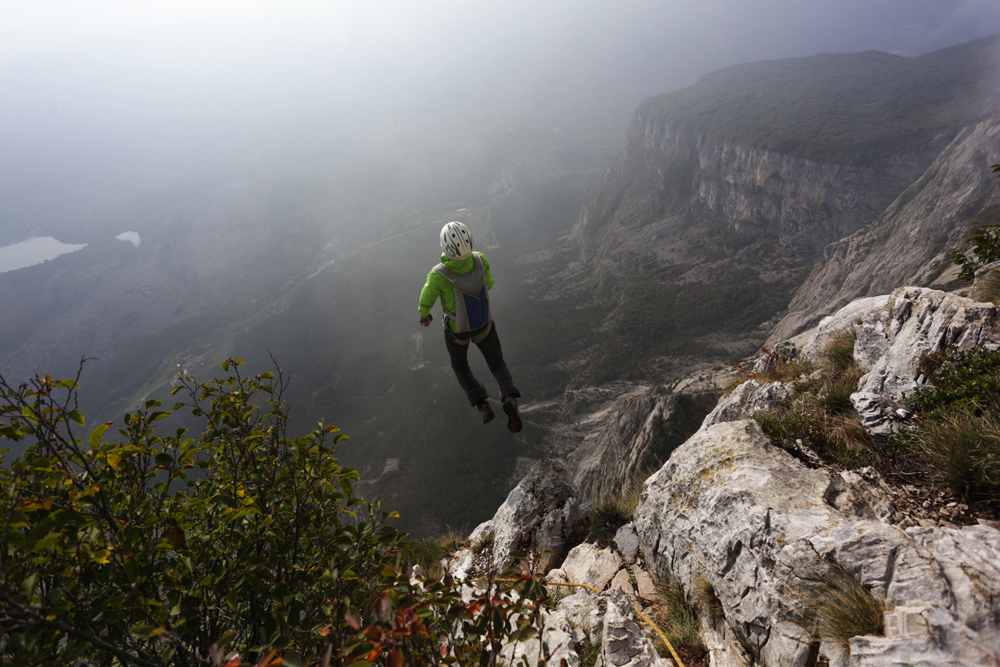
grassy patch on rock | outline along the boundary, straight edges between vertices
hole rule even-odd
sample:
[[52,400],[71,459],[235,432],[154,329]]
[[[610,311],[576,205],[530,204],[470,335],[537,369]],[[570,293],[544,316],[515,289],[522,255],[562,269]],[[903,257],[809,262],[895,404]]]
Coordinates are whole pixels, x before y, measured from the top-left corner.
[[[696,665],[707,664],[708,651],[700,636],[698,615],[696,609],[688,600],[680,582],[673,580],[664,580],[657,584],[657,598],[654,603],[653,620],[665,635],[670,643],[680,656],[686,665]],[[654,637],[654,644],[661,657],[670,658],[670,652],[659,637]]]
[[887,608],[885,601],[874,595],[837,563],[830,563],[828,569],[822,576],[818,586],[799,595],[805,603],[806,613],[813,621],[816,634],[821,639],[835,643],[847,650],[851,637],[870,635],[884,636],[884,613]]

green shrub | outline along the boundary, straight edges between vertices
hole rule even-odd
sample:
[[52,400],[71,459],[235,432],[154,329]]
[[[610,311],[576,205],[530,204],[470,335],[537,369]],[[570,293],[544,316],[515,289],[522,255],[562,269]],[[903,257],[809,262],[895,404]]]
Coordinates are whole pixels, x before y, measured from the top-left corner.
[[492,547],[495,541],[495,532],[489,531],[485,533],[471,546],[474,553],[479,554]]
[[400,544],[400,551],[410,564],[417,565],[426,573],[440,566],[440,561],[462,548],[463,538],[455,534],[447,534],[434,537],[421,539],[405,539]]
[[[966,234],[965,242],[970,245],[975,259],[959,251],[952,251],[952,259],[955,264],[961,267],[958,278],[971,282],[975,280],[975,272],[983,266],[1000,259],[1000,224],[985,224],[978,222],[973,222],[974,228]],[[994,174],[1000,174],[1000,164],[994,164],[991,168]]]
[[846,415],[856,413],[855,409],[849,397],[858,390],[858,383],[862,376],[861,370],[854,366],[822,383],[817,399],[817,404],[825,411],[830,414]]
[[918,388],[907,399],[907,406],[914,410],[932,417],[936,411],[957,409],[968,407],[979,410],[981,406],[998,405],[1000,394],[1000,351],[989,351],[981,346],[960,352],[944,353],[925,358],[921,363],[921,367],[928,376],[931,386]]
[[601,642],[593,643],[589,640],[585,640],[577,646],[577,654],[580,659],[581,667],[594,667],[602,652],[602,646]]
[[[287,411],[282,399],[285,383],[280,373],[241,377],[236,359],[222,365],[231,376],[200,385],[185,377],[175,391],[187,399],[167,411],[155,400],[124,416],[119,442],[105,442],[111,423],[97,425],[84,440],[84,416],[77,411],[77,380],[57,381],[45,376],[14,388],[0,377],[0,438],[31,442],[23,456],[0,468],[0,516],[5,524],[0,562],[0,660],[6,664],[271,665],[321,661],[325,664],[401,664],[404,652],[409,664],[476,663],[498,652],[502,643],[530,638],[546,593],[542,583],[520,573],[508,573],[503,581],[489,581],[466,602],[459,586],[448,574],[412,582],[400,551],[403,534],[385,522],[394,515],[351,495],[357,472],[340,466],[332,452],[341,435],[322,423],[304,438],[286,437]],[[204,432],[192,436],[183,427],[164,434],[156,430],[184,406],[205,424]]]

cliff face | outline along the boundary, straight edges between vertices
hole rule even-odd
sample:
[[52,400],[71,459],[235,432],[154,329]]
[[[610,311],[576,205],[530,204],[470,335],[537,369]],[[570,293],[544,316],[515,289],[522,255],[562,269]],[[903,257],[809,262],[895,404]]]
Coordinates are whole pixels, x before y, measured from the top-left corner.
[[829,246],[793,298],[785,315],[770,336],[771,341],[784,339],[810,326],[855,298],[883,294],[902,284],[936,286],[945,284],[956,274],[949,255],[950,250],[960,247],[972,221],[1000,222],[1000,193],[988,166],[1000,158],[1000,104],[999,99],[987,108],[986,119],[963,129],[915,182],[897,197],[879,218],[869,226]]
[[[798,264],[810,262],[824,246],[849,234],[872,222],[898,195],[918,177],[934,157],[933,149],[895,156],[878,165],[862,166],[818,162],[727,140],[709,140],[689,129],[672,127],[649,103],[638,108],[627,135],[626,146],[592,193],[570,238],[581,244],[583,260],[606,262],[625,251],[654,253],[663,245],[641,230],[662,227],[665,222],[683,222],[690,245],[704,238],[709,248],[740,250],[762,240],[772,248],[773,261],[792,253]],[[636,243],[639,238],[653,240],[654,244]],[[670,261],[660,253],[657,259]]]

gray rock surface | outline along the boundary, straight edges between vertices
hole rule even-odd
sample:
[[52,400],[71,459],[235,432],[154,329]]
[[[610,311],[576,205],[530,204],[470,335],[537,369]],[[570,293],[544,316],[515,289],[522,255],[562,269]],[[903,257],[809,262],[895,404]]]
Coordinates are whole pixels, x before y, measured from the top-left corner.
[[920,366],[921,358],[952,346],[961,351],[979,345],[995,349],[1000,338],[1000,307],[936,290],[916,287],[902,287],[892,293],[887,303],[862,322],[857,331],[858,339],[854,357],[865,374],[859,385],[859,391],[886,395],[898,400],[915,388],[923,380]]
[[751,379],[742,383],[727,396],[723,397],[702,423],[701,431],[719,423],[750,418],[777,405],[791,396],[793,389],[793,383],[774,382],[761,385],[757,380]]
[[646,635],[646,630],[633,608],[631,600],[623,590],[616,588],[603,595],[606,600],[606,611],[604,615],[601,638],[602,650],[594,667],[669,667],[674,665],[673,661],[660,658],[651,642]]
[[[604,496],[625,493],[635,487],[638,474],[643,465],[643,455],[656,437],[655,424],[657,420],[667,420],[679,407],[680,398],[678,394],[664,395],[655,393],[649,386],[639,386],[610,401],[601,402],[581,414],[583,418],[577,421],[577,430],[583,439],[575,450],[567,456],[567,463],[572,471],[573,483],[587,498],[598,499]],[[705,410],[716,401],[717,394],[707,394],[694,399],[705,404]]]
[[510,552],[515,550],[538,556],[538,566],[544,571],[565,554],[567,542],[582,535],[591,507],[570,483],[568,470],[562,462],[552,459],[546,459],[537,463],[531,471],[510,493],[493,518],[477,527],[469,537],[474,545],[492,532],[494,541],[477,556],[468,551],[458,555],[450,570],[459,578],[471,576],[477,559],[491,563],[494,571],[501,572],[512,564]]
[[979,345],[996,350],[1000,336],[1000,307],[939,291],[915,287],[903,287],[893,292],[883,306],[871,312],[857,328],[857,340],[854,357],[865,374],[859,382],[858,391],[850,397],[865,426],[873,435],[880,436],[896,432],[908,422],[899,412],[907,394],[928,381],[921,369],[921,360],[928,355],[951,348],[963,350]]
[[832,336],[848,329],[856,330],[860,323],[887,304],[890,297],[885,295],[854,300],[830,316],[824,317],[820,322],[817,327],[802,335],[799,347],[801,359],[815,363],[819,363],[823,352],[829,343]]
[[584,543],[575,547],[570,551],[561,567],[550,571],[547,576],[549,581],[578,583],[589,585],[601,591],[605,588],[622,566],[622,559],[610,549],[601,549],[594,544]]
[[630,522],[621,527],[616,533],[613,539],[613,545],[616,549],[622,560],[623,564],[628,565],[634,564],[638,553],[638,537],[633,523]]
[[875,656],[922,650],[928,655],[986,655],[1000,661],[1000,620],[996,600],[1000,599],[997,566],[1000,561],[1000,531],[984,526],[961,529],[914,528],[904,531],[878,519],[886,514],[887,502],[859,476],[842,476],[825,469],[809,469],[771,443],[753,421],[724,422],[701,431],[675,451],[668,463],[647,481],[635,519],[643,558],[655,575],[677,577],[689,592],[699,576],[711,583],[722,604],[727,624],[737,639],[770,666],[805,665],[810,652],[810,635],[799,591],[810,590],[826,567],[824,558],[837,562],[877,595],[883,595],[893,608],[926,604],[927,636],[914,638],[908,634],[877,639],[857,638],[858,656],[871,654],[866,665],[881,664]]

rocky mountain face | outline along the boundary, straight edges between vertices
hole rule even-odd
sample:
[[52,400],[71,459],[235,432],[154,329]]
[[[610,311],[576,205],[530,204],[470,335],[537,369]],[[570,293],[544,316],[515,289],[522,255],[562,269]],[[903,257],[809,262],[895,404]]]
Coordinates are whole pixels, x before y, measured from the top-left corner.
[[1000,222],[1000,192],[988,167],[1000,157],[1000,97],[986,106],[983,120],[963,128],[919,178],[908,187],[869,225],[829,246],[792,299],[787,312],[770,335],[770,341],[783,340],[858,297],[882,294],[901,284],[944,285],[955,276],[948,251],[962,246],[962,240],[972,221],[991,223]]
[[882,294],[901,284],[940,285],[948,281],[947,250],[959,245],[971,219],[990,220],[1000,214],[988,166],[997,146],[1000,39],[993,37],[910,59],[871,52],[752,63],[707,75],[693,87],[646,100],[637,108],[622,150],[589,196],[568,241],[580,259],[564,274],[564,282],[610,308],[602,328],[620,355],[599,348],[590,359],[602,379],[669,379],[680,355],[715,361],[790,337],[858,296]]
[[[651,255],[663,263],[676,263],[683,248],[693,254],[700,243],[710,250],[733,250],[729,237],[743,245],[743,257],[770,255],[771,267],[792,267],[810,263],[827,244],[852,233],[871,222],[922,173],[935,155],[931,149],[894,156],[880,165],[862,166],[817,162],[724,139],[709,140],[688,127],[678,127],[658,112],[655,100],[640,105],[628,131],[625,146],[592,194],[570,238],[580,243],[582,259],[610,268],[627,271],[629,255]],[[678,227],[687,232],[688,243],[681,247],[675,235],[664,233]]]
[[[970,526],[958,502],[931,511],[869,467],[847,470],[826,464],[800,440],[779,447],[754,418],[793,398],[800,389],[789,381],[767,381],[760,372],[778,357],[815,368],[830,340],[850,331],[858,378],[849,399],[869,440],[878,448],[889,434],[915,426],[904,397],[928,382],[922,361],[930,354],[975,347],[1000,348],[1000,307],[928,286],[951,286],[947,250],[958,246],[971,220],[1000,221],[1000,200],[988,167],[1000,154],[1000,100],[982,94],[983,68],[996,57],[997,38],[909,60],[877,53],[747,65],[704,80],[691,89],[645,101],[637,110],[623,149],[590,197],[569,239],[580,254],[564,275],[568,291],[608,302],[607,346],[590,351],[594,365],[635,355],[642,379],[573,385],[559,400],[526,409],[527,418],[546,425],[548,450],[562,461],[543,461],[470,538],[478,548],[458,552],[447,566],[459,578],[511,563],[510,552],[549,543],[543,569],[552,587],[577,586],[546,615],[544,639],[568,665],[580,665],[583,648],[600,646],[596,665],[668,665],[673,661],[650,644],[658,582],[675,581],[688,601],[711,596],[695,605],[699,630],[712,666],[874,667],[1000,665],[1000,525],[987,519]],[[882,630],[839,641],[819,638],[814,606],[838,576],[883,601]],[[634,517],[609,540],[575,543],[586,521],[581,504],[625,495],[634,480],[644,479]],[[732,388],[734,371],[706,360],[768,336],[771,348],[749,366],[758,375]],[[835,108],[840,98],[862,100],[842,118],[816,121],[805,112],[816,99]],[[901,95],[931,81],[942,94],[920,112],[899,111],[920,99]],[[663,359],[678,352],[655,342],[675,334],[688,355],[667,373]],[[963,96],[947,83],[972,63],[982,66]],[[814,97],[804,103],[773,80],[796,79]],[[527,644],[505,658],[512,662],[538,648]],[[868,84],[858,84],[850,72],[866,71]]]
[[[698,603],[699,629],[712,665],[899,667],[914,665],[1000,666],[1000,526],[987,522],[963,527],[945,518],[933,519],[898,504],[893,491],[872,468],[846,472],[815,464],[776,446],[751,416],[789,397],[790,384],[748,380],[722,399],[702,425],[646,480],[632,521],[619,529],[608,546],[578,540],[585,531],[589,508],[574,480],[593,485],[591,462],[601,459],[593,442],[585,455],[569,456],[575,467],[552,460],[542,461],[514,490],[494,517],[469,536],[475,547],[458,552],[446,565],[458,579],[511,565],[511,551],[539,552],[539,565],[553,587],[574,586],[546,617],[543,639],[567,665],[580,665],[583,647],[600,646],[596,665],[663,666],[677,663],[657,653],[651,642],[658,580],[678,582],[689,600],[709,589],[717,607],[715,613]],[[789,356],[812,361],[845,327],[857,329],[853,357],[864,372],[852,397],[860,412],[870,405],[892,405],[904,391],[926,382],[918,361],[942,348],[1000,347],[1000,307],[934,290],[905,286],[884,297],[858,299],[781,348]],[[882,634],[853,636],[845,643],[816,638],[810,610],[832,576],[848,577],[885,602]],[[626,469],[632,463],[621,443],[638,442],[648,420],[669,410],[668,400],[635,391],[603,407],[603,441]],[[511,662],[538,652],[536,639],[504,656]],[[885,420],[865,420],[865,427],[877,435]],[[686,386],[705,386],[709,374],[701,373]]]

